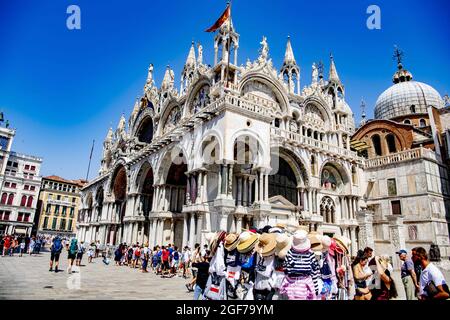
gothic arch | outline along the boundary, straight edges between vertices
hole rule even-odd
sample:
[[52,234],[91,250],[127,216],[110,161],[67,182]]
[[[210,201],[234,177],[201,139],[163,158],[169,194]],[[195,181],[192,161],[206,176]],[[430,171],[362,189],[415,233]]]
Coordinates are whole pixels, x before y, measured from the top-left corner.
[[202,88],[206,86],[211,87],[211,83],[208,77],[202,75],[196,82],[195,84],[191,86],[189,90],[187,95],[186,104],[185,115],[191,115],[193,114],[192,109],[193,111],[193,102],[197,94]]
[[324,122],[326,127],[324,129],[330,128],[332,123],[333,116],[330,110],[326,107],[326,103],[319,98],[314,96],[309,96],[311,97],[306,98],[304,102],[303,103],[305,109],[304,116],[306,116],[306,112],[308,107],[312,107],[316,109],[320,112],[323,117]]
[[309,175],[310,175],[305,164],[303,160],[299,157],[292,151],[286,148],[274,147],[271,151],[271,166],[274,171],[273,157],[279,157],[286,161],[291,167],[295,175],[297,181],[297,185],[303,187],[309,186],[310,182]]
[[[344,165],[332,160],[328,160],[323,163],[320,170],[320,184],[322,188],[327,189],[341,193],[350,191],[351,180],[351,176],[346,169]],[[337,185],[334,188],[333,183]],[[340,188],[340,182],[343,185]],[[328,171],[328,177],[326,176]]]
[[155,171],[155,184],[165,184],[166,182],[168,173],[172,164],[184,164],[188,165],[187,159],[189,159],[189,157],[182,146],[177,145],[165,151],[164,155],[161,157],[156,170]]
[[128,173],[126,167],[122,163],[118,163],[115,167],[111,176],[109,187],[109,192],[113,197],[115,201],[125,201],[128,191]]
[[276,98],[282,113],[282,114],[287,115],[291,114],[290,108],[289,101],[286,91],[282,84],[277,80],[273,79],[267,75],[260,72],[251,72],[244,75],[239,84],[239,89],[240,95],[244,95],[243,91],[245,87],[249,82],[254,81],[259,82],[269,87],[272,91]]

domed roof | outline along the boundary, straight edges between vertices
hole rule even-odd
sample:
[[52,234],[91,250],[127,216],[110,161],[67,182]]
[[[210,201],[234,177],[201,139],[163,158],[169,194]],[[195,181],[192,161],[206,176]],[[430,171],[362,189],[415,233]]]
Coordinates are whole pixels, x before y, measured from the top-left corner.
[[[405,77],[401,80],[394,75],[394,80],[395,84],[382,93],[377,100],[374,112],[375,114],[375,119],[391,119],[396,117],[421,113],[427,113],[427,107],[432,106],[438,108],[443,108],[444,104],[443,100],[438,92],[433,88],[427,84],[411,80],[413,75]],[[398,71],[395,75],[399,75]],[[403,69],[401,72],[405,72]]]

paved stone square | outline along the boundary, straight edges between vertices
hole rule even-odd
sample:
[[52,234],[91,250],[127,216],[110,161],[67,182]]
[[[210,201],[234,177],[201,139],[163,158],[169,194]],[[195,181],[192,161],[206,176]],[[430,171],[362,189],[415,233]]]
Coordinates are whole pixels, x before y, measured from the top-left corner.
[[[104,299],[108,300],[121,299],[186,299],[190,300],[194,297],[192,293],[188,293],[185,287],[186,280],[180,277],[168,278],[162,278],[152,273],[143,273],[125,266],[116,267],[113,260],[108,266],[104,265],[101,258],[94,259],[90,265],[87,261],[87,256],[83,257],[82,265],[79,273],[68,274],[66,269],[68,265],[67,253],[63,251],[60,260],[60,267],[61,271],[57,273],[48,271],[50,254],[45,252],[35,256],[25,255],[21,257],[17,254],[13,257],[0,257],[0,300],[15,299],[49,300],[54,299],[80,299],[87,300]],[[78,282],[80,289],[69,289],[69,287],[77,287]]]
[[[31,256],[27,255],[21,257],[17,254],[13,257],[0,257],[0,300],[13,299],[48,300],[63,300],[67,299],[86,300],[105,300],[126,299],[135,300],[142,299],[146,300],[159,299],[179,300],[186,299],[190,301],[193,297],[193,293],[188,293],[185,287],[186,280],[180,277],[162,278],[151,272],[145,274],[125,266],[116,267],[113,260],[109,265],[104,265],[101,258],[94,259],[92,264],[87,262],[87,256],[83,257],[82,265],[79,272],[69,275],[66,270],[68,265],[67,252],[62,252],[60,260],[60,269],[58,273],[48,271],[50,254],[46,251],[40,254]],[[405,294],[399,272],[395,271],[393,275],[399,295],[398,299],[405,299]],[[450,281],[450,272],[446,270],[443,275]]]

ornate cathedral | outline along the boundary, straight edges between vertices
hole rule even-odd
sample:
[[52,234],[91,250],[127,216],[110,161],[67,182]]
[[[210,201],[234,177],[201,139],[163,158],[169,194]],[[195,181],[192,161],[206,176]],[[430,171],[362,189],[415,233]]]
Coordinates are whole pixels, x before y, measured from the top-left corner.
[[288,37],[284,60],[280,69],[276,69],[270,57],[267,39],[263,37],[258,59],[238,65],[239,36],[230,19],[216,33],[214,40],[214,64],[210,66],[204,63],[202,46],[192,44],[182,71],[180,84],[176,84],[174,71],[167,67],[161,86],[157,87],[153,79],[153,64],[149,68],[143,94],[136,102],[128,121],[122,116],[115,131],[110,129],[103,144],[103,155],[99,175],[82,189],[82,208],[79,215],[78,238],[85,241],[99,241],[104,244],[148,242],[150,246],[172,243],[179,247],[205,242],[205,233],[220,230],[236,232],[252,227],[261,228],[267,225],[304,225],[323,234],[345,236],[352,240],[351,251],[354,256],[358,249],[370,245],[377,251],[393,255],[394,250],[422,245],[430,248],[434,244],[442,257],[449,257],[448,215],[449,210],[448,164],[445,146],[449,117],[443,100],[435,90],[425,84],[415,83],[410,73],[400,67],[394,78],[394,87],[381,95],[375,111],[376,120],[362,122],[356,129],[354,116],[345,98],[345,88],[339,77],[334,60],[331,55],[327,77],[322,63],[312,65],[312,81],[301,89],[301,73]]

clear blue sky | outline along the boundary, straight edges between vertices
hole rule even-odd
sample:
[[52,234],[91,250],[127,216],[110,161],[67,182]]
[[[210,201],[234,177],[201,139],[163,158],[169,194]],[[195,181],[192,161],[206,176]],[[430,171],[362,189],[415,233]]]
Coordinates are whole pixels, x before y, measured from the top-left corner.
[[[160,86],[166,64],[172,65],[178,80],[192,40],[200,41],[204,48],[204,61],[213,64],[213,35],[204,32],[224,10],[227,1],[212,0],[181,1],[141,0],[118,1],[88,0],[0,0],[0,108],[17,132],[14,147],[16,151],[44,157],[42,175],[56,174],[70,179],[85,178],[92,139],[96,140],[90,178],[97,175],[101,154],[101,145],[110,125],[116,128],[121,113],[125,112],[127,118],[145,82],[149,63],[155,64],[155,78]],[[373,106],[379,94],[389,86],[396,66],[392,58],[393,45],[398,44],[406,54],[404,64],[413,74],[416,80],[430,84],[443,95],[450,89],[449,36],[450,25],[448,1],[398,0],[315,1],[297,0],[287,1],[233,0],[233,22],[240,36],[239,64],[257,57],[260,39],[263,35],[267,36],[272,58],[277,68],[281,66],[287,35],[291,36],[295,56],[301,67],[302,87],[311,81],[311,63],[323,60],[328,71],[329,53],[333,52],[340,77],[346,88],[346,96],[358,122],[360,118],[359,104],[362,97],[367,101],[369,118],[373,116]],[[371,3],[381,6],[382,30],[370,30],[366,28],[366,9]],[[72,3],[81,7],[81,30],[70,31],[66,27],[66,9]]]

